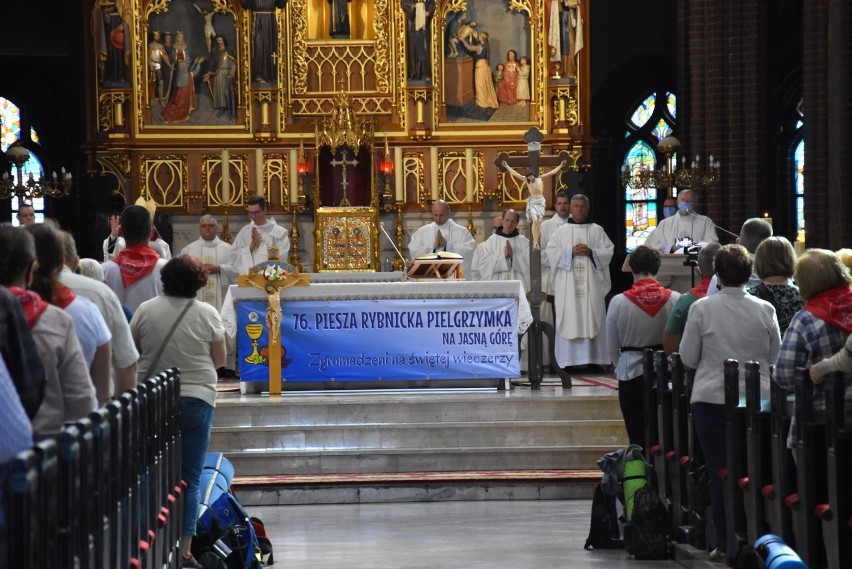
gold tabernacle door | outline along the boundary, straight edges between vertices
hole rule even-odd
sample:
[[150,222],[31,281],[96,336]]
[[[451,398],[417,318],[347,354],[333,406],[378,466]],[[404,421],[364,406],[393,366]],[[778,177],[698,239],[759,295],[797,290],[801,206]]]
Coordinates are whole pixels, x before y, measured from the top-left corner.
[[460,254],[449,252],[442,252],[440,253],[430,253],[416,257],[409,268],[407,274],[408,278],[419,279],[431,279],[450,280],[459,278],[463,258]]

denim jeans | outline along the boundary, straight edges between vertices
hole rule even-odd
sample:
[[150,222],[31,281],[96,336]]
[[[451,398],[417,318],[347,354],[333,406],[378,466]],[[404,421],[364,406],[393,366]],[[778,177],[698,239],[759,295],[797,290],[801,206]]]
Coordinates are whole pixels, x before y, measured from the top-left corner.
[[713,514],[713,523],[717,548],[726,553],[726,524],[722,481],[718,475],[719,471],[726,468],[725,405],[696,402],[692,404],[693,423],[704,455],[710,483],[710,495]]
[[187,486],[185,495],[182,536],[196,535],[196,526],[200,501],[200,477],[208,447],[215,409],[201,399],[190,397],[180,397],[181,463],[181,475]]

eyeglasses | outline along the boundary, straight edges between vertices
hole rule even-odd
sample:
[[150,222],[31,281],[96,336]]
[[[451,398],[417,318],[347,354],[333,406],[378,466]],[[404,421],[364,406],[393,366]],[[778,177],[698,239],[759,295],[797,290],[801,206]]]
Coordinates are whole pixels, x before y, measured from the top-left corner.
[[248,215],[250,216],[254,216],[264,212],[265,211],[264,209],[260,209],[260,210],[253,211],[251,210],[247,210]]
[[215,228],[218,226],[215,224],[200,224],[200,227],[203,228]]

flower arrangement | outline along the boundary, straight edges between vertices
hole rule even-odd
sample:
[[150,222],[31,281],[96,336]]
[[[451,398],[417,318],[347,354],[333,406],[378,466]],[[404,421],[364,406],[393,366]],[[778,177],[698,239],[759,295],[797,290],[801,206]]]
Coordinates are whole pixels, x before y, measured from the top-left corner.
[[273,264],[268,264],[263,270],[263,276],[269,281],[276,281],[281,280],[288,275],[288,271],[280,266]]

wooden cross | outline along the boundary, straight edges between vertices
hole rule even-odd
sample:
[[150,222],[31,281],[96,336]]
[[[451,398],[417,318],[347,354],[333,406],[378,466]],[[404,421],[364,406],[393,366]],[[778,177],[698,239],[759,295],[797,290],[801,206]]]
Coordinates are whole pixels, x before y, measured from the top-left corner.
[[506,172],[501,162],[505,161],[516,170],[523,166],[527,168],[526,174],[531,174],[539,176],[539,166],[555,166],[561,163],[563,160],[570,164],[572,162],[570,154],[566,151],[561,151],[558,155],[541,156],[541,143],[544,137],[537,127],[531,127],[524,135],[524,140],[527,144],[528,151],[527,155],[510,156],[505,152],[500,152],[494,162],[500,172]]
[[[530,270],[531,290],[528,296],[534,321],[528,331],[528,373],[532,389],[540,389],[542,378],[542,333],[547,334],[550,339],[550,351],[551,361],[555,363],[554,345],[555,331],[552,325],[541,321],[540,307],[546,296],[542,290],[541,273],[541,250],[534,248],[533,239],[530,239]],[[539,166],[556,166],[564,161],[567,165],[572,163],[570,154],[563,150],[557,155],[541,156],[541,146],[544,136],[536,127],[531,127],[524,135],[528,152],[526,156],[522,155],[511,157],[505,152],[500,152],[494,162],[500,172],[507,172],[503,165],[504,161],[515,170],[524,165],[527,169],[526,175],[530,174],[539,177]],[[571,378],[566,372],[556,367],[564,388],[571,388]]]
[[340,207],[346,207],[351,205],[348,199],[347,194],[348,183],[347,178],[347,166],[357,166],[359,162],[354,158],[350,161],[346,160],[347,151],[344,147],[341,151],[342,160],[333,159],[329,163],[334,166],[340,166],[342,174],[340,184],[343,189],[343,198],[340,204]]

